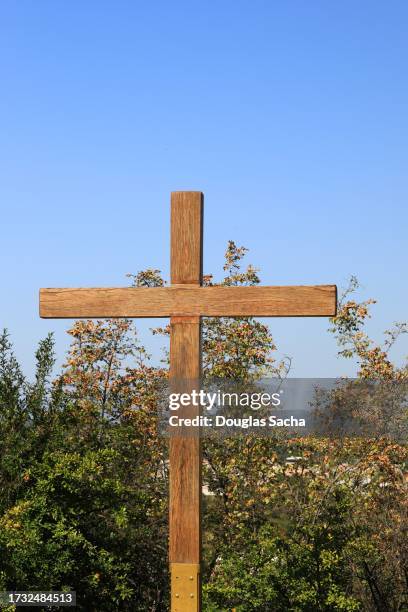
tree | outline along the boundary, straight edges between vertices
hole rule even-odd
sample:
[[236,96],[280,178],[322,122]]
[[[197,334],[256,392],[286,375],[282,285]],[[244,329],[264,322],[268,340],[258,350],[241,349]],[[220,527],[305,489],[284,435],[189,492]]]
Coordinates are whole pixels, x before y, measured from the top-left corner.
[[[130,320],[76,322],[69,332],[73,341],[63,370],[52,381],[53,341],[49,335],[38,347],[35,381],[29,384],[18,365],[6,332],[0,339],[0,419],[3,433],[0,442],[0,581],[2,590],[76,588],[80,611],[167,611],[168,607],[167,542],[167,440],[158,431],[158,410],[167,376],[166,358],[162,367],[154,367]],[[408,575],[406,462],[407,446],[385,439],[260,438],[250,435],[204,440],[204,481],[210,493],[204,503],[204,610],[276,611],[353,610],[401,611],[407,608]],[[270,329],[252,317],[203,320],[203,367],[205,379],[239,380],[248,386],[265,376],[287,376],[291,359],[278,360]],[[406,328],[402,323],[388,331],[384,345],[375,344],[364,331],[371,301],[359,302],[352,296],[358,285],[354,279],[340,302],[338,314],[331,323],[343,357],[357,357],[361,379],[407,380],[407,367],[393,364],[388,350]],[[246,250],[231,241],[227,247],[222,285],[259,284],[258,272],[251,266],[243,268]],[[160,286],[165,284],[157,269],[129,275],[136,286]],[[168,328],[156,328],[153,333],[168,336]],[[208,286],[216,282],[210,274],[203,280]]]
[[[240,439],[230,439],[207,450],[209,488],[214,493],[207,516],[209,566],[205,590],[207,608],[217,610],[236,608],[240,610],[403,610],[407,605],[407,578],[408,560],[406,538],[408,524],[407,487],[404,473],[408,456],[406,446],[395,444],[386,439],[349,439],[335,440],[306,438],[285,440],[247,436]],[[370,340],[363,329],[372,301],[358,302],[347,299],[358,286],[353,278],[350,286],[340,300],[338,316],[332,319],[332,327],[345,357],[358,356],[360,378],[405,379],[407,368],[394,366],[389,359],[389,348],[406,327],[401,323],[387,333],[385,347],[380,347]]]

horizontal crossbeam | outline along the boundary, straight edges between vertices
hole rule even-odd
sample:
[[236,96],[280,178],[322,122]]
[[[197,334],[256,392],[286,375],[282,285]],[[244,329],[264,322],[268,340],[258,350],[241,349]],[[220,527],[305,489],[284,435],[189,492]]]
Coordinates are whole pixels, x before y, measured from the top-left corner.
[[229,317],[252,316],[262,317],[321,316],[329,317],[336,315],[336,285],[304,286],[219,286],[209,287],[172,285],[168,287],[142,288],[92,288],[60,289],[54,288],[40,289],[40,317],[45,318],[95,318],[142,317],[147,318],[179,316],[225,316]]

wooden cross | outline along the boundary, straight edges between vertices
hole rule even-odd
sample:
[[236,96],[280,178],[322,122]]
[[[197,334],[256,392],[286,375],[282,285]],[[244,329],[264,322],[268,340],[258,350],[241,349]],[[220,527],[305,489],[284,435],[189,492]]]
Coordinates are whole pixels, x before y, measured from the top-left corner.
[[[334,316],[336,312],[336,287],[332,285],[310,286],[224,286],[202,287],[203,206],[203,194],[199,192],[174,192],[171,196],[171,286],[154,288],[106,288],[40,289],[40,316],[44,318],[95,318],[170,317],[170,380],[199,381],[201,368],[200,325],[201,317],[231,317],[252,316],[265,317],[288,316]],[[169,559],[172,583],[171,592],[171,612],[198,612],[201,608],[200,568],[201,560],[201,442],[199,436],[170,436],[170,444]]]

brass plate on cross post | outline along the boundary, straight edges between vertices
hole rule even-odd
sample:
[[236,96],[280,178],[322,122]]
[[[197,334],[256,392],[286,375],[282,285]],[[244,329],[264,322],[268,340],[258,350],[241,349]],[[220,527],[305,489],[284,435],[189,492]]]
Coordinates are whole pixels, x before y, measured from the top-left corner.
[[170,566],[172,587],[171,590],[171,612],[197,612],[200,608],[200,594],[199,583],[200,565],[195,563],[171,563]]

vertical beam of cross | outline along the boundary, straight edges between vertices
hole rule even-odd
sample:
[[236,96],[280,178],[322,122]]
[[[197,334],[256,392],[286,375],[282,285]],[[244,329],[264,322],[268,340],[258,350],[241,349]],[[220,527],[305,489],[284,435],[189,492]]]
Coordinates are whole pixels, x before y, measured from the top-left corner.
[[[171,577],[171,612],[195,612],[201,610],[200,593],[201,533],[201,441],[199,435],[172,434],[170,440],[169,556]],[[171,284],[181,286],[200,286],[202,281],[203,205],[203,196],[201,192],[173,192],[171,200]],[[170,320],[170,385],[182,392],[189,392],[192,387],[198,387],[201,373],[201,325],[199,316],[173,316]],[[179,409],[179,416],[193,416],[199,409],[192,406],[187,406]]]

